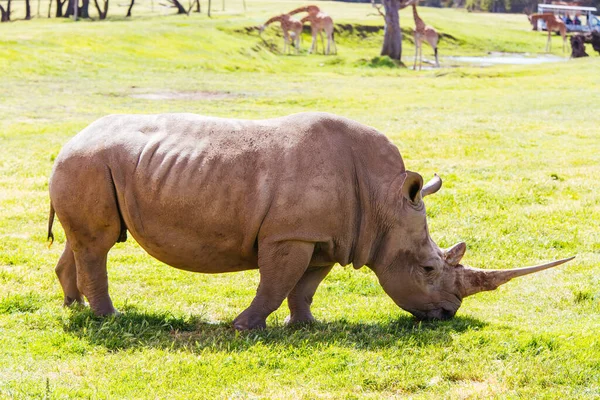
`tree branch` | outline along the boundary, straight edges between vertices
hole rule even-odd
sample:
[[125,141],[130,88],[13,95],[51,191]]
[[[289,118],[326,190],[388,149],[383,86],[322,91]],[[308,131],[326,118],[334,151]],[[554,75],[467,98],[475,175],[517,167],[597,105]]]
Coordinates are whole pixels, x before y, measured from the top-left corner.
[[385,20],[385,15],[381,10],[382,6],[381,4],[377,4],[376,5],[375,0],[371,0],[371,4],[373,8],[375,8],[380,16],[382,16]]

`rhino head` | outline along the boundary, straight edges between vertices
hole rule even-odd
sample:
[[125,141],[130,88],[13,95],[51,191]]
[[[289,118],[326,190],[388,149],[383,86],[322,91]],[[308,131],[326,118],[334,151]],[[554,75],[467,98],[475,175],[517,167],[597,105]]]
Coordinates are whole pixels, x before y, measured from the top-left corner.
[[573,257],[531,267],[500,270],[477,269],[462,265],[461,260],[466,250],[466,244],[461,242],[447,249],[442,249],[431,239],[427,227],[423,197],[436,192],[442,187],[442,181],[437,175],[423,187],[423,178],[417,173],[406,171],[406,175],[394,200],[396,205],[392,214],[388,216],[388,229],[375,261],[368,265],[376,274],[384,290],[397,305],[422,320],[438,319],[442,320],[452,318],[460,307],[463,298],[479,292],[492,290],[516,277],[526,275],[559,265],[573,259]]

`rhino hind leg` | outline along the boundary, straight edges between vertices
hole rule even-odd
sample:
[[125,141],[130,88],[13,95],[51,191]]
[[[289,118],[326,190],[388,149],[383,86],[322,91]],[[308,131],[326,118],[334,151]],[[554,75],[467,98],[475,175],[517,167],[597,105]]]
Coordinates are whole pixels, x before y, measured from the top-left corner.
[[307,269],[314,250],[314,243],[294,241],[259,243],[258,266],[259,264],[260,281],[256,295],[250,306],[239,315],[233,322],[234,328],[238,330],[261,329],[266,328],[266,318],[279,307],[301,278]]
[[111,315],[117,313],[108,292],[107,263],[107,252],[98,251],[92,248],[84,248],[74,254],[77,265],[77,285],[86,297],[94,314],[101,316]]
[[65,248],[56,266],[55,270],[64,293],[64,306],[69,306],[76,302],[82,304],[84,303],[82,295],[77,286],[77,276],[76,265],[74,255],[68,241],[65,243]]
[[[108,281],[106,264],[108,252],[122,235],[122,225],[117,203],[114,186],[110,172],[106,166],[90,163],[83,169],[66,161],[58,168],[51,178],[51,199],[57,215],[64,229],[68,244],[56,268],[61,284],[65,293],[65,300],[70,300],[74,296],[76,301],[81,300],[81,294],[85,296],[93,312],[97,315],[106,315],[116,313],[108,293]],[[74,281],[79,294],[75,292]]]
[[290,315],[286,320],[286,324],[295,324],[310,323],[315,321],[310,309],[314,295],[319,285],[331,270],[334,265],[323,267],[310,267],[303,275],[294,288],[287,297],[288,301],[288,306],[290,310]]

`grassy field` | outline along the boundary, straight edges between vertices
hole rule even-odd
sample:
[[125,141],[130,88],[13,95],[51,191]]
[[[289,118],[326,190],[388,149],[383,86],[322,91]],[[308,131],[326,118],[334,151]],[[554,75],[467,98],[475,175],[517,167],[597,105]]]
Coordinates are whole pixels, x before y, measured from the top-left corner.
[[[448,55],[481,55],[491,51],[541,53],[546,36],[530,31],[524,15],[469,14],[460,10],[421,9],[422,19],[454,38],[440,42],[442,69],[416,72],[376,59],[383,32],[362,36],[346,31],[338,33],[338,56],[285,56],[267,49],[282,42],[274,28],[265,33],[266,44],[242,28],[258,24],[272,14],[299,6],[298,2],[249,2],[249,13],[218,13],[211,21],[204,15],[154,17],[145,15],[131,21],[81,22],[46,20],[0,24],[0,380],[0,398],[428,398],[600,398],[600,216],[599,61],[598,57],[537,66],[473,67],[448,68]],[[286,305],[270,317],[266,331],[237,334],[230,327],[232,319],[251,302],[259,278],[256,272],[209,276],[175,270],[148,257],[131,239],[108,254],[111,297],[124,315],[100,321],[84,309],[62,309],[62,293],[53,271],[65,241],[60,227],[55,228],[57,242],[48,249],[45,240],[48,209],[47,181],[55,156],[70,137],[97,118],[110,113],[192,112],[226,117],[265,118],[311,110],[334,112],[379,128],[397,144],[408,168],[429,177],[436,171],[446,182],[441,192],[427,199],[431,235],[441,247],[467,241],[466,264],[487,268],[505,268],[576,255],[574,262],[466,299],[454,320],[421,324],[391,303],[369,270],[336,267],[318,290],[312,311],[321,322],[311,327],[285,328]],[[383,23],[367,4],[321,3],[339,23],[377,26]],[[405,35],[404,62],[409,63],[413,51],[410,34]],[[403,28],[413,28],[410,13],[402,11]],[[554,38],[554,54],[561,55],[558,36]]]

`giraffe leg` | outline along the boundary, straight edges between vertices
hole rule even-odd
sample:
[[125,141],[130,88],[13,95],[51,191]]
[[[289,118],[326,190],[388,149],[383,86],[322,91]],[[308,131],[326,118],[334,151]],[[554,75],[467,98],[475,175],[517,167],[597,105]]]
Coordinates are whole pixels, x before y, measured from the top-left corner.
[[333,43],[334,54],[338,55],[337,54],[337,47],[334,36],[334,34],[332,31],[331,35],[332,45]]
[[284,35],[284,51],[285,53],[287,49],[287,53],[289,53],[290,49],[289,37],[286,33],[286,35]]
[[309,54],[313,53],[315,51],[316,41],[316,32],[313,32],[312,39],[311,47],[309,51]]
[[415,55],[414,59],[413,70],[416,70],[416,66],[418,54],[418,43],[415,39]]
[[323,54],[328,54],[328,52],[326,53],[324,40],[323,36],[323,32],[321,30],[319,33],[319,38],[320,36],[321,43],[323,50]]
[[286,241],[282,242],[259,242],[258,262],[259,266],[260,280],[256,296],[249,307],[240,314],[233,323],[236,330],[246,330],[266,327],[266,318],[277,309],[294,288],[306,272],[314,250],[314,243],[294,241]]

